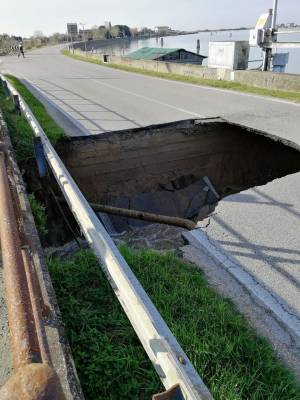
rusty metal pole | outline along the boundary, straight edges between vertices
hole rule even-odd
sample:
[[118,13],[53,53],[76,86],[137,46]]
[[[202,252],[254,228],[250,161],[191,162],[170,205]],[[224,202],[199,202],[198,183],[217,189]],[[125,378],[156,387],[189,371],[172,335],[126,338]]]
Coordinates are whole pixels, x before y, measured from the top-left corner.
[[21,250],[21,246],[17,228],[17,223],[14,212],[6,168],[5,155],[0,146],[0,235],[2,254],[4,283],[6,294],[9,325],[11,336],[11,341],[13,356],[13,365],[15,370],[23,366],[32,362],[41,362],[41,355],[38,342],[30,298],[27,285],[27,282]]
[[190,230],[196,229],[196,223],[190,220],[182,218],[163,215],[136,210],[122,208],[100,204],[94,203],[90,203],[90,205],[94,210],[106,213],[120,216],[124,216],[128,218],[138,219],[140,220],[162,224],[165,224],[178,227],[184,228]]
[[[192,230],[196,228],[196,223],[191,220],[182,218],[169,216],[142,211],[117,207],[101,204],[89,202],[90,206],[92,207],[94,211],[130,218],[137,219],[145,221],[152,222],[174,226]],[[59,197],[58,200],[63,203],[66,203],[66,201],[63,197]]]
[[57,373],[50,367],[51,362],[43,325],[40,304],[39,293],[32,269],[27,247],[21,248],[21,241],[19,235],[12,197],[7,174],[6,153],[4,144],[0,141],[0,238],[2,255],[3,273],[9,324],[14,374],[0,389],[0,400],[66,400]]
[[39,297],[39,292],[37,288],[36,276],[33,270],[33,266],[30,259],[29,250],[28,246],[23,246],[21,250],[24,264],[28,287],[33,313],[37,336],[40,350],[41,354],[42,362],[51,365],[51,361],[49,355],[49,351],[48,344],[45,338],[45,332],[44,327],[42,321],[42,311],[41,307],[42,303]]

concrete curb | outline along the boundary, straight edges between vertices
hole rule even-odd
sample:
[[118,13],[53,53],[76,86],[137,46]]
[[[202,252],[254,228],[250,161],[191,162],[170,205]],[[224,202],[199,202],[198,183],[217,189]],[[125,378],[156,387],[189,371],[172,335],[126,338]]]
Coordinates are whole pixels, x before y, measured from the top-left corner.
[[243,268],[243,266],[230,255],[214,240],[209,237],[208,234],[200,229],[196,229],[188,232],[183,232],[183,236],[191,245],[204,252],[216,262],[216,264],[223,268],[246,289],[255,302],[265,309],[267,313],[271,313],[280,325],[288,332],[295,342],[296,347],[300,347],[300,320],[285,309],[285,308],[271,292],[254,279],[254,277]]

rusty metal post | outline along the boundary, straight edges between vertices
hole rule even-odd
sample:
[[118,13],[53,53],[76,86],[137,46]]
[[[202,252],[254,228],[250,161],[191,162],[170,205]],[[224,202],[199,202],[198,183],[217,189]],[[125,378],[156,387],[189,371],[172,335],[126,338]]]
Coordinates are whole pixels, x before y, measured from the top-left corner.
[[184,400],[184,396],[181,390],[180,385],[175,385],[168,390],[162,393],[156,394],[152,396],[152,400]]
[[17,224],[14,212],[6,169],[5,154],[0,146],[0,235],[2,254],[4,283],[6,294],[8,315],[13,355],[13,364],[15,370],[23,366],[32,362],[41,362],[41,356],[36,333],[33,314],[27,284],[27,282],[21,250],[20,241],[17,229]]

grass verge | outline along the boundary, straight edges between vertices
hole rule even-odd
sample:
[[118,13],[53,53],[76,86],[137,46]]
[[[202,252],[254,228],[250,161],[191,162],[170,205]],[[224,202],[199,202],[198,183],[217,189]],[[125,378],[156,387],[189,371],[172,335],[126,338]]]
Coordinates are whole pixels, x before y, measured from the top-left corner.
[[106,63],[91,57],[82,56],[77,54],[73,54],[67,50],[62,50],[62,54],[78,60],[92,63],[107,67],[141,74],[148,76],[161,78],[204,86],[226,89],[236,91],[264,96],[273,97],[296,102],[300,102],[300,91],[289,91],[270,89],[262,88],[241,84],[237,82],[218,80],[213,80],[175,74],[144,70],[145,69],[110,63]]
[[[121,252],[133,270],[199,373],[203,378],[216,400],[266,399],[271,400],[286,399],[295,400],[300,398],[300,389],[296,384],[292,375],[276,358],[266,341],[258,337],[228,300],[220,298],[207,284],[201,273],[191,265],[183,262],[172,253],[163,255],[147,250],[132,250],[122,245]],[[95,258],[90,251],[81,251],[70,260],[49,259],[48,264],[77,368],[86,398],[96,400],[128,398],[137,399],[150,399],[152,394],[162,389],[157,376],[98,264]]]

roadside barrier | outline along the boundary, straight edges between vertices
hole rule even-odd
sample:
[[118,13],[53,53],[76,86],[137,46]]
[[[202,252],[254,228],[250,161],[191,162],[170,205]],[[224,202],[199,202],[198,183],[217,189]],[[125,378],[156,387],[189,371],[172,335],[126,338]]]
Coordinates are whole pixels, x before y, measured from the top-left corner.
[[[154,395],[153,399],[160,399],[211,400],[212,396],[174,336],[124,259],[111,238],[108,234],[90,205],[81,192],[31,111],[25,102],[11,84],[7,82],[10,93],[14,96],[18,95],[21,110],[32,128],[36,136],[40,138],[43,148],[45,157],[60,188],[62,193],[91,248],[99,261],[100,265],[107,277],[115,294],[124,310],[162,382],[166,389],[166,393]],[[2,81],[6,79],[2,76]]]

